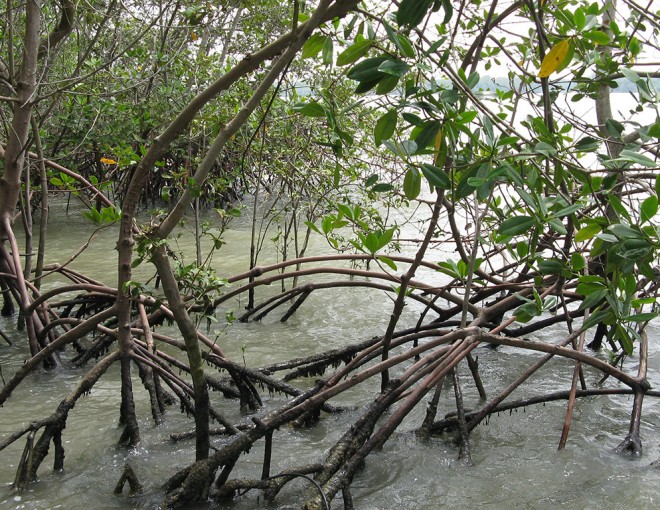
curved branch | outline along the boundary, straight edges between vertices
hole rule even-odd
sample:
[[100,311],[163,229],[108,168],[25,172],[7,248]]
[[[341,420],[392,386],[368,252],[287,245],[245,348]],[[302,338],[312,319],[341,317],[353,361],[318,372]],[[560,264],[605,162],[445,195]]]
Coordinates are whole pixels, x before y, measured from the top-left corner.
[[41,41],[38,52],[38,58],[41,59],[52,52],[58,44],[72,32],[74,26],[76,15],[76,3],[71,0],[61,0],[61,6],[62,12],[58,25]]

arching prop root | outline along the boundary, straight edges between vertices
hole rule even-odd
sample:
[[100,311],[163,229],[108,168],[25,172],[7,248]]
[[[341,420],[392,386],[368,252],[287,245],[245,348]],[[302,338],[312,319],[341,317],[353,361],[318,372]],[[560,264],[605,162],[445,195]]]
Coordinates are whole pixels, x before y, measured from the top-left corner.
[[132,496],[136,495],[142,491],[142,486],[134,470],[129,463],[124,464],[124,469],[117,483],[113,492],[117,495],[122,495],[125,484],[128,483],[129,485],[129,496]]
[[[253,419],[256,426],[235,438],[206,461],[198,462],[176,475],[166,485],[167,496],[163,505],[170,507],[209,496],[217,468],[224,466],[220,490],[239,454],[251,448],[255,442],[286,423],[293,423],[305,414],[314,414],[330,398],[370,377],[380,374],[384,366],[393,366],[407,359],[414,359],[417,354],[424,353],[424,357],[413,365],[401,379],[392,379],[360,418],[342,437],[330,451],[321,471],[314,478],[323,488],[323,496],[316,492],[309,496],[306,504],[312,508],[321,505],[324,498],[332,498],[339,491],[347,488],[355,473],[362,465],[368,453],[382,445],[425,393],[434,387],[437,380],[447,373],[478,344],[468,342],[466,338],[479,334],[478,328],[468,328],[459,331],[449,332],[438,339],[363,369],[350,378],[345,377],[361,364],[356,360],[323,382],[262,419]],[[405,402],[376,434],[371,434],[378,421],[390,407],[419,381],[424,378],[425,382]],[[444,345],[454,341],[454,345]]]
[[213,496],[214,499],[220,501],[232,499],[250,490],[257,489],[263,491],[265,502],[273,502],[278,493],[289,483],[298,478],[306,479],[309,483],[313,484],[320,490],[318,482],[309,476],[318,472],[324,467],[320,464],[311,464],[293,469],[284,470],[280,473],[260,480],[246,479],[234,479],[221,484],[217,491]]
[[[62,443],[62,432],[66,426],[66,421],[70,411],[75,405],[80,397],[89,392],[104,373],[119,357],[119,353],[115,351],[103,359],[89,371],[85,375],[76,386],[59,405],[56,411],[50,416],[42,420],[30,423],[27,427],[11,435],[0,444],[1,451],[24,435],[28,434],[27,444],[20,462],[15,483],[17,488],[24,488],[37,477],[37,471],[44,459],[48,454],[51,441],[54,447],[54,470],[63,470],[65,453]],[[34,444],[34,438],[37,431],[44,429],[38,440]]]

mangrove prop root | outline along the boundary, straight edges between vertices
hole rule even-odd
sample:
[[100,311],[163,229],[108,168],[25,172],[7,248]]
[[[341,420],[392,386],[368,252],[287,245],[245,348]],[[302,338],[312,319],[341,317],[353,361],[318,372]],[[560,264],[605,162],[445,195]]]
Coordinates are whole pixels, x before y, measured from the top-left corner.
[[312,464],[293,469],[285,470],[276,475],[258,480],[250,479],[237,479],[222,483],[213,498],[219,501],[224,501],[234,498],[238,492],[246,492],[253,489],[263,490],[264,498],[267,502],[273,502],[277,494],[285,487],[287,483],[299,478],[307,480],[310,484],[314,485],[315,489],[325,502],[324,508],[330,508],[329,503],[323,494],[320,484],[308,475],[319,472],[322,468],[322,464]]
[[[216,480],[215,485],[217,490],[217,494],[221,493],[223,487],[228,480],[235,465],[239,457],[237,456],[228,460],[223,467],[220,474]],[[222,499],[221,495],[219,499]]]
[[[245,431],[249,429],[253,428],[253,426],[249,424],[238,424],[231,429],[226,427],[213,428],[209,430],[209,435],[212,436],[234,435],[237,433],[233,430],[241,431]],[[189,431],[187,432],[171,434],[169,439],[174,442],[192,439],[196,436],[194,431]]]
[[135,447],[140,441],[139,425],[138,424],[135,409],[135,405],[132,386],[131,371],[131,359],[127,357],[121,357],[121,394],[120,417],[120,424],[124,426],[121,436],[118,442],[119,445],[125,446],[131,448]]
[[464,461],[468,465],[472,464],[470,449],[469,434],[466,423],[463,399],[458,371],[455,367],[452,371],[453,383],[455,392],[455,396],[459,429],[460,434],[459,438],[460,444],[459,459]]
[[428,405],[424,420],[419,429],[417,429],[416,434],[420,437],[424,438],[429,436],[431,428],[436,416],[443,383],[444,379],[441,379],[437,384],[433,396]]
[[14,488],[20,491],[25,490],[32,480],[28,474],[32,471],[31,467],[33,455],[34,440],[35,432],[31,431],[26,438],[26,442],[17,470],[16,476],[13,485]]
[[639,433],[632,433],[627,435],[625,439],[617,446],[615,450],[616,452],[627,456],[636,457],[642,457],[643,451],[642,442]]
[[478,358],[474,358],[470,353],[467,357],[469,367],[475,383],[475,385],[479,393],[480,398],[483,400],[487,400],[487,395],[480,375],[479,370]]
[[[640,427],[642,415],[642,406],[645,394],[647,389],[636,387],[631,415],[629,433],[622,443],[618,447],[616,451],[636,457],[642,456],[642,444],[640,434]],[[646,380],[647,373],[648,353],[648,336],[645,328],[643,327],[640,332],[639,337],[640,341],[638,375],[638,380]]]
[[129,463],[124,464],[124,469],[114,489],[114,494],[118,495],[122,494],[125,484],[128,483],[129,485],[129,496],[133,496],[140,493],[143,488],[134,470]]
[[[64,451],[61,439],[61,431],[65,428],[68,415],[80,397],[91,390],[100,377],[104,374],[108,367],[118,359],[119,353],[115,351],[104,358],[85,374],[81,380],[70,392],[64,400],[60,402],[55,412],[47,418],[30,424],[21,431],[16,432],[0,444],[0,450],[5,448],[25,434],[29,434],[28,442],[30,446],[27,456],[25,461],[19,462],[21,476],[16,479],[22,483],[28,483],[36,478],[38,468],[48,453],[50,440],[52,440],[55,448],[54,463],[55,469],[63,469]],[[44,431],[35,445],[33,445],[33,438],[37,431],[43,427]]]
[[[483,410],[466,412],[466,419],[469,425],[475,426],[485,418],[506,411],[511,411],[533,405],[546,403],[559,400],[566,400],[570,398],[571,390],[563,390],[547,394],[535,396],[498,405],[489,409],[484,415]],[[634,390],[621,388],[594,388],[585,390],[576,390],[576,397],[580,398],[592,396],[607,395],[629,395],[634,394]],[[430,433],[435,434],[440,434],[446,431],[457,430],[458,424],[456,412],[447,414],[442,420],[435,421],[430,428]],[[649,391],[646,396],[660,397],[660,391]],[[474,428],[470,426],[470,431]]]
[[350,490],[350,484],[346,483],[342,488],[342,495],[344,507],[344,510],[354,510],[353,499]]

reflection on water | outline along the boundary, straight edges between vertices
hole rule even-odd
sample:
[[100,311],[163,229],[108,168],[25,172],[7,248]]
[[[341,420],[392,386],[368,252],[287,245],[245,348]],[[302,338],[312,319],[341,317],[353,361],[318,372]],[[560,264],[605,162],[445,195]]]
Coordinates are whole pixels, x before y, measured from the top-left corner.
[[[413,412],[381,451],[371,454],[352,487],[356,507],[365,510],[405,509],[430,510],[439,508],[534,509],[558,508],[633,509],[656,508],[660,497],[660,471],[648,465],[659,456],[657,424],[660,418],[657,401],[647,398],[642,429],[645,457],[631,462],[612,452],[627,432],[631,398],[623,396],[599,396],[578,401],[566,451],[556,452],[566,407],[559,402],[495,416],[475,430],[472,436],[473,467],[457,462],[457,448],[444,437],[421,441],[412,432],[423,420],[424,405]],[[142,436],[141,446],[132,452],[116,447],[119,398],[118,367],[112,367],[71,413],[64,434],[66,456],[64,472],[54,474],[45,461],[38,482],[20,496],[9,489],[24,444],[23,440],[0,453],[0,509],[102,509],[155,508],[162,496],[158,488],[174,471],[192,462],[194,446],[191,442],[170,443],[169,434],[192,429],[192,422],[175,407],[168,410],[165,423],[156,429],[150,420],[148,397],[136,379],[135,386]],[[221,347],[230,355],[253,366],[317,352],[374,336],[383,332],[391,310],[391,301],[384,293],[355,289],[341,289],[312,294],[297,315],[282,325],[280,310],[258,323],[235,324],[220,336]],[[50,415],[85,370],[66,368],[35,374],[20,386],[0,413],[0,437],[5,437],[31,420]],[[273,471],[320,460],[363,409],[359,408],[340,416],[327,417],[311,429],[302,431],[285,428],[274,433]],[[496,351],[483,347],[476,350],[488,389],[492,395],[540,356],[507,348]],[[59,261],[75,253],[90,233],[88,224],[55,208],[49,238],[49,256]],[[110,284],[115,270],[115,232],[109,228],[70,266]],[[573,365],[563,359],[551,362],[512,398],[569,388]],[[226,234],[227,245],[215,260],[220,274],[232,274],[247,269],[246,249],[248,236],[245,230],[237,227]],[[27,348],[15,329],[15,320],[1,320],[0,327],[16,341],[13,347],[0,343],[0,365],[7,379],[27,356]],[[221,508],[238,509],[271,508],[296,508],[307,488],[301,479],[282,492],[274,506],[259,503],[253,493]],[[146,490],[137,498],[113,496],[112,491],[127,460],[134,467]],[[235,476],[259,477],[263,452],[261,442],[239,461]],[[660,351],[657,344],[658,328],[650,329],[650,380],[656,387],[660,381]],[[351,402],[364,407],[372,398],[379,382],[351,391]],[[241,419],[235,402],[224,402],[213,393],[217,406],[234,420]],[[453,411],[453,392],[447,387],[441,400],[440,413]],[[464,379],[466,406],[477,406],[479,397]],[[404,321],[413,322],[418,304],[412,303],[406,307]],[[265,406],[275,406],[283,401],[280,396],[265,396]],[[587,382],[595,385],[598,375],[586,369]],[[437,260],[447,256],[436,251],[428,259]],[[636,370],[635,359],[628,360],[628,370]],[[244,304],[235,302],[230,305],[239,312]],[[149,267],[143,267],[139,277],[149,275]],[[213,445],[220,446],[225,440],[216,438]],[[331,507],[341,508],[341,497]],[[277,289],[264,289],[262,296]],[[193,249],[182,242],[183,249]]]

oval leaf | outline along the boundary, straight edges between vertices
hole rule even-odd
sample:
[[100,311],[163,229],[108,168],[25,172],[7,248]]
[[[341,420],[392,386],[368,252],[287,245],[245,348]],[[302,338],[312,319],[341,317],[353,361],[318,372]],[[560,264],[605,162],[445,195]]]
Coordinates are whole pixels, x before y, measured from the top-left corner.
[[499,233],[505,236],[516,236],[528,232],[535,224],[534,218],[527,216],[517,216],[519,217],[514,217],[504,220],[500,226]]
[[366,59],[352,67],[347,73],[348,78],[361,82],[379,81],[384,77],[384,73],[378,69],[381,64],[389,59],[385,56],[379,56]]
[[415,26],[421,22],[433,4],[435,0],[402,0],[399,5],[399,9],[396,16],[397,23],[401,26]]
[[394,133],[397,122],[397,113],[396,109],[391,109],[386,113],[380,117],[376,123],[374,130],[374,138],[376,146],[379,146],[383,140],[389,139]]
[[449,178],[443,169],[433,165],[427,164],[421,164],[422,173],[432,186],[442,189],[450,189],[451,183]]
[[598,30],[593,30],[585,33],[584,36],[585,38],[598,45],[605,45],[610,42],[610,38],[608,34],[602,31]]
[[370,39],[364,39],[354,43],[339,54],[337,58],[337,66],[342,66],[350,64],[354,62],[366,54],[374,43],[374,41]]
[[404,178],[404,186],[403,188],[405,196],[410,200],[414,200],[420,194],[421,190],[421,176],[416,168],[412,167],[408,169]]
[[301,55],[303,59],[315,57],[323,48],[325,43],[326,38],[323,34],[317,33],[311,36],[305,43],[302,50],[302,55]]
[[305,116],[310,117],[323,117],[326,115],[326,111],[323,106],[316,102],[312,102],[308,103],[299,103],[292,108],[296,111]]
[[601,233],[601,226],[595,223],[592,223],[582,228],[577,232],[575,237],[575,241],[578,242],[584,241],[593,238],[597,234]]
[[657,214],[658,210],[658,199],[654,194],[645,199],[642,203],[640,209],[640,214],[642,223],[646,222],[650,220]]
[[538,74],[538,78],[545,78],[549,76],[559,68],[567,54],[570,46],[570,39],[564,39],[558,43],[547,53],[543,59],[540,70]]

